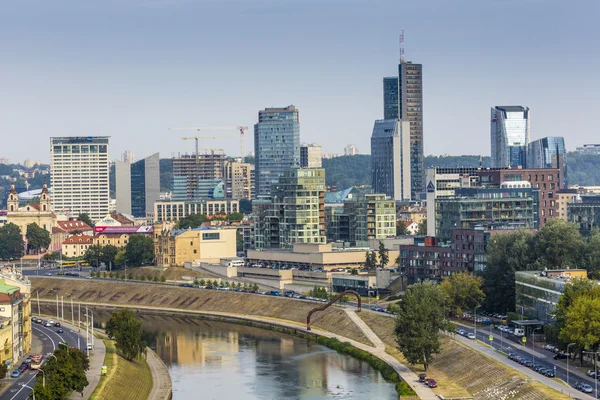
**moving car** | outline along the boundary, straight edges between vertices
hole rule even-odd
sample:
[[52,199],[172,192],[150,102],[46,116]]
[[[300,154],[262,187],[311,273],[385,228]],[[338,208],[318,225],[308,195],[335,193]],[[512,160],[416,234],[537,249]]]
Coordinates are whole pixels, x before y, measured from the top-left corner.
[[58,328],[60,329],[57,329],[57,333],[62,334],[63,333],[63,329],[62,328]]
[[553,369],[547,369],[545,373],[546,376],[549,377],[555,377],[555,374]]
[[53,325],[49,322],[47,322],[43,325],[46,327],[50,327]]
[[593,393],[593,389],[591,385],[585,383],[581,385],[581,389],[580,390],[585,393]]
[[468,333],[467,336],[468,339],[475,340],[476,338],[475,334],[473,333]]
[[465,334],[465,330],[461,329],[460,328],[457,332],[459,335],[464,336]]
[[56,327],[60,327],[62,325],[58,322],[57,322],[53,325]]
[[587,376],[591,377],[595,377],[597,376],[597,372],[594,370],[588,370],[586,373]]

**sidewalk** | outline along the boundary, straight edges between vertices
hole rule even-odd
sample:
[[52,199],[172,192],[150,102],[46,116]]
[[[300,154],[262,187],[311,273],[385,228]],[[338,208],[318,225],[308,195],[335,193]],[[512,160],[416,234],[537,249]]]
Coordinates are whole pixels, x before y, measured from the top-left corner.
[[152,373],[153,387],[148,399],[149,400],[170,400],[172,397],[172,383],[170,375],[166,366],[164,363],[152,349],[148,348],[146,360]]
[[[491,348],[478,342],[463,337],[459,335],[455,335],[453,338],[464,345],[474,349],[510,368],[514,369],[526,376],[561,393],[569,395],[571,397],[583,399],[594,399],[594,397],[583,393],[572,388],[567,387],[552,379],[543,376],[527,367],[511,362],[504,356],[500,354]],[[540,353],[540,358],[544,358],[546,357]]]

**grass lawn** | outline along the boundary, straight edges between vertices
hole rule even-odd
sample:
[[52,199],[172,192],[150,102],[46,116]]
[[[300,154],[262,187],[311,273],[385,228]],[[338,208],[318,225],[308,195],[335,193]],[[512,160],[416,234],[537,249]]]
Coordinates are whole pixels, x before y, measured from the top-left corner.
[[[200,272],[182,267],[169,267],[165,268],[161,267],[136,267],[134,268],[128,268],[127,274],[131,273],[135,276],[144,275],[146,276],[151,275],[152,277],[156,276],[160,277],[164,275],[167,280],[182,280],[184,276],[189,277],[207,278],[211,278],[215,279],[211,275]],[[121,272],[125,271],[118,271]]]
[[89,400],[110,400],[114,399],[133,400],[143,400],[147,399],[152,389],[153,382],[151,371],[145,360],[137,360],[130,362],[117,354],[114,341],[108,340],[104,340],[106,348],[105,364],[108,371],[106,376],[102,377],[96,389]]

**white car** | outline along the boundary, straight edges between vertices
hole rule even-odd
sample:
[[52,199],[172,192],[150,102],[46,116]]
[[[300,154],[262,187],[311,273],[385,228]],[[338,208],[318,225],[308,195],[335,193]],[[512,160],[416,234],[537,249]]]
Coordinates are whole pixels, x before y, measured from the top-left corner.
[[49,321],[48,319],[48,323],[52,324],[52,325],[56,322],[50,319]]
[[472,340],[475,340],[476,338],[476,337],[474,333],[468,333],[467,335],[467,339],[468,338]]
[[47,321],[44,326],[46,327],[50,327],[54,324],[51,324],[51,323]]

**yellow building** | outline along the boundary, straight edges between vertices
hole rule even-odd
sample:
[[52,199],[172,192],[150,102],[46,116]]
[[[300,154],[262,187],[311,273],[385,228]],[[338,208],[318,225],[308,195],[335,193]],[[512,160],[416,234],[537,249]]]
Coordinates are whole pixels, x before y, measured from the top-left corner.
[[185,262],[197,261],[204,262],[218,262],[223,258],[231,258],[236,256],[236,229],[218,229],[204,226],[200,228],[184,230],[184,229],[159,232],[154,233],[156,264],[164,266],[183,266]]
[[119,233],[103,233],[95,236],[93,240],[93,244],[101,246],[112,245],[118,248],[122,248],[126,246],[128,242],[131,235],[127,233],[117,234]]
[[40,200],[39,204],[31,204],[20,207],[18,195],[13,184],[11,186],[7,202],[7,222],[19,226],[23,235],[26,235],[27,225],[35,223],[40,227],[52,234],[52,228],[56,226],[56,217],[50,209],[50,196],[46,184],[44,184],[40,196]]
[[0,363],[8,362],[12,362],[12,330],[11,319],[7,317],[0,317]]
[[563,189],[556,192],[556,198],[557,198],[556,202],[558,214],[561,219],[568,221],[568,215],[567,211],[569,203],[574,203],[579,197],[577,190],[573,189]]
[[[10,320],[10,326],[11,334],[9,335],[12,340],[11,355],[13,364],[25,355],[30,352],[32,339],[31,316],[31,283],[23,276],[10,269],[4,269],[10,273],[0,275],[0,316]],[[5,341],[3,345],[9,345]],[[3,351],[6,353],[6,346]]]
[[82,257],[87,251],[89,247],[93,244],[94,238],[88,235],[75,235],[70,237],[63,241],[62,245],[61,252],[64,257]]

